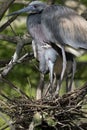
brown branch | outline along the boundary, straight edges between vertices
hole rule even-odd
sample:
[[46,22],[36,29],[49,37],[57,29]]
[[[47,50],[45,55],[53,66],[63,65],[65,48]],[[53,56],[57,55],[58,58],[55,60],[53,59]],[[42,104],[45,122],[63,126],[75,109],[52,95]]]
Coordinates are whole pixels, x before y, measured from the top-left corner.
[[[87,95],[86,97],[87,91],[87,83],[85,83],[82,88],[76,90],[72,92],[66,94],[60,97],[58,97],[52,100],[52,98],[46,97],[42,98],[44,99],[36,100],[28,98],[22,94],[21,93],[21,97],[14,98],[10,100],[1,101],[1,109],[0,107],[1,112],[5,113],[11,117],[12,121],[15,122],[15,128],[18,129],[21,125],[21,128],[25,129],[29,129],[28,128],[31,122],[34,122],[34,127],[41,128],[47,130],[49,129],[49,127],[53,127],[54,129],[51,128],[53,130],[59,129],[64,130],[76,130],[74,129],[82,130],[86,130],[87,126],[87,120],[86,122],[87,113],[85,109],[84,110],[84,105],[87,105]],[[14,89],[17,89],[17,91],[19,94],[19,90],[11,83],[6,79],[3,80],[3,81],[8,84]],[[7,97],[3,95],[1,95],[4,97]],[[44,122],[45,124],[42,123]],[[51,124],[50,122],[51,120]],[[4,102],[6,103],[3,103]],[[37,121],[39,122],[36,122]]]
[[[24,63],[28,61],[28,63],[30,59],[31,61],[34,57],[34,54],[32,53],[27,53],[24,55],[14,63],[13,62],[14,65],[18,63],[19,64],[20,63]],[[6,63],[7,65],[10,61],[10,59],[6,60],[8,59],[0,59],[0,67],[2,67],[6,66]],[[5,68],[0,68],[0,70],[3,70]]]
[[5,78],[1,78],[0,80],[4,82],[9,85],[9,86],[15,90],[23,96],[28,99],[30,98],[19,88],[12,83],[12,82]]
[[[17,44],[19,40],[19,36],[11,36],[3,34],[0,34],[0,40],[7,41],[12,43],[16,43]],[[31,40],[32,40],[30,36],[28,34],[24,34],[22,37],[23,42],[26,44],[31,44]]]
[[16,50],[13,56],[12,57],[12,58],[8,64],[7,63],[6,67],[4,67],[3,71],[2,71],[0,76],[2,77],[3,76],[7,75],[8,73],[13,67],[19,59],[19,57],[23,47],[27,44],[29,44],[29,37],[28,37],[24,35],[23,37],[17,37],[17,43]]
[[0,20],[1,20],[4,14],[8,8],[15,0],[1,0],[0,3],[1,1],[0,10]]
[[14,16],[11,18],[5,23],[0,27],[0,32],[1,32],[9,26],[17,17],[17,16],[18,15]]

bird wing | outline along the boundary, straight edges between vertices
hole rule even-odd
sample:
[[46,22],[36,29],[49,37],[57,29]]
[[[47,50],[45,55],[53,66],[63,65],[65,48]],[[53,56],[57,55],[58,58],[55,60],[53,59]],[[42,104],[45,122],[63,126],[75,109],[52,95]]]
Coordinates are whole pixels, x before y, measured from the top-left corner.
[[42,12],[41,22],[43,29],[44,32],[49,42],[63,44],[65,46],[67,45],[72,47],[76,49],[80,48],[87,49],[87,23],[85,19],[80,16],[73,10],[67,7],[63,6],[51,5],[44,9],[43,14]]

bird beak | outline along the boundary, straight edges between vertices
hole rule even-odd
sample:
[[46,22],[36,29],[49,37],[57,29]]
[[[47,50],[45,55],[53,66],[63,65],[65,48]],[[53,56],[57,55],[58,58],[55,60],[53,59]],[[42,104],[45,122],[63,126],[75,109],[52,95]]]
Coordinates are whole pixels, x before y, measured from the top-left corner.
[[9,16],[21,14],[26,12],[30,13],[34,11],[36,9],[31,5],[28,6],[24,8],[14,12],[6,16]]

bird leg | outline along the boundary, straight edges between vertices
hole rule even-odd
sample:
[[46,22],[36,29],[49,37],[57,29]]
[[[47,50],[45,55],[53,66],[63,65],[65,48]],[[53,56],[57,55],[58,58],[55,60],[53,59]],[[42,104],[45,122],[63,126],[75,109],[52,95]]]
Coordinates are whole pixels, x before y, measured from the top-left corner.
[[62,70],[59,82],[59,89],[60,89],[63,78],[65,73],[66,67],[66,62],[67,64],[66,60],[66,56],[65,51],[63,46],[61,46],[61,48],[63,60]]
[[62,69],[61,74],[58,85],[57,84],[57,89],[55,90],[60,90],[61,84],[65,73],[66,67],[66,62],[67,64],[66,57],[65,50],[64,46],[60,45],[58,44],[60,43],[55,43],[57,47],[61,49],[63,61],[62,65]]
[[[57,82],[55,81],[57,81],[55,72],[54,74],[53,77],[54,75],[52,83],[50,81],[50,85],[49,83],[47,87],[46,85],[45,94],[44,92],[44,97],[49,96],[51,92],[53,96],[53,97],[56,97],[54,96],[55,94],[56,86],[57,86]],[[54,95],[53,95],[53,92],[54,94]],[[51,86],[51,84],[52,84],[52,85]],[[51,96],[51,97],[52,97],[52,96]]]
[[72,69],[71,75],[70,84],[68,86],[68,92],[72,90],[72,85],[75,73],[76,69],[76,62],[73,57]]
[[63,47],[61,48],[62,52],[63,61],[63,65],[62,68],[63,66],[61,74],[61,79],[60,79],[62,82],[63,78],[66,68],[66,56],[64,48]]
[[52,92],[53,86],[52,88],[53,84],[53,72],[54,64],[51,62],[50,58],[49,61],[47,62],[49,62],[48,66],[50,74],[49,72],[50,77],[49,75],[50,79],[50,90],[51,94],[53,94],[53,90]]
[[46,91],[45,92],[45,96],[49,94],[47,93],[51,94],[51,97],[54,97],[52,96],[53,94],[53,73],[54,63],[50,60],[52,59],[48,58],[48,62],[47,62],[49,70],[50,83],[50,85],[48,85],[48,87]]
[[32,40],[32,48],[34,53],[34,57],[37,58],[37,48],[36,44],[34,40]]
[[40,73],[40,81],[38,87],[37,85],[36,96],[36,100],[38,100],[42,98],[42,96],[44,85],[44,74]]

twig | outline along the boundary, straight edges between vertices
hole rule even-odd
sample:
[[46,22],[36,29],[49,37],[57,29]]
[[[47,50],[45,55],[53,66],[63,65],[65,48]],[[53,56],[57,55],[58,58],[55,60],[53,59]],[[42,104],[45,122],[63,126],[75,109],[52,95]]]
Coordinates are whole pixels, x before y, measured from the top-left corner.
[[27,57],[29,62],[29,60],[34,58],[34,54],[32,53],[28,53],[24,54],[21,58],[18,59],[16,63],[21,63],[25,61],[26,59]]
[[18,15],[14,16],[11,18],[0,27],[0,32],[4,31],[17,17],[17,16]]
[[[1,76],[1,77],[7,75],[9,71],[13,68],[14,65],[24,63],[22,62],[28,61],[34,58],[34,57],[33,53],[27,53],[25,54],[20,58],[16,61],[14,62],[11,63],[13,64],[9,64],[4,67],[0,68],[0,71],[2,71]],[[10,63],[10,62],[9,61],[9,63]]]
[[[0,40],[6,41],[17,44],[19,41],[20,37],[18,36],[11,36],[3,34],[0,34]],[[21,36],[23,41],[25,45],[30,44],[31,44],[32,39],[31,38],[28,34],[23,34],[25,35]]]
[[9,127],[13,129],[11,130],[15,130],[13,126],[12,125],[12,121],[9,121],[0,111],[0,117],[3,118],[3,119],[6,123],[7,124],[4,128],[0,129],[1,130],[3,130]]
[[16,50],[11,60],[8,64],[9,65],[6,65],[5,69],[2,71],[1,76],[1,77],[7,75],[9,71],[13,68],[14,65],[17,61],[19,57],[22,50],[23,46],[27,44],[28,43],[25,43],[23,39],[19,37],[18,37],[17,41],[18,39],[18,43],[16,47]]
[[[37,125],[38,128],[38,125],[34,122],[36,121],[37,121],[37,117],[36,118],[34,116],[35,113],[38,112],[43,115],[43,119],[41,123],[40,121],[40,124],[38,124],[42,127],[43,124],[41,124],[44,120],[45,124],[45,130],[49,128],[49,127],[53,127],[54,129],[58,129],[58,128],[62,130],[66,129],[68,130],[72,130],[76,129],[81,130],[85,130],[86,126],[87,128],[87,123],[81,123],[83,122],[81,121],[86,119],[87,112],[86,114],[84,109],[84,111],[81,111],[82,107],[83,106],[79,107],[78,105],[80,101],[84,102],[83,98],[87,98],[86,96],[87,86],[87,82],[83,87],[75,91],[65,95],[61,97],[58,97],[53,100],[49,98],[45,97],[43,99],[37,100],[33,100],[29,99],[24,96],[20,98],[21,97],[12,99],[13,101],[14,102],[10,101],[6,103],[10,105],[11,110],[7,108],[3,111],[6,113],[11,117],[13,117],[13,123],[15,120],[15,127],[16,125],[18,126],[14,128],[19,128],[20,125],[23,129],[26,129],[25,126],[28,128],[29,128],[29,125],[32,121],[33,118],[34,123],[34,127]],[[53,121],[53,125],[52,126],[48,123],[52,120]],[[0,108],[3,108],[4,104],[0,103],[2,104],[2,107]],[[87,104],[87,101],[86,100],[85,105]],[[71,102],[73,103],[68,103]],[[34,120],[34,119],[36,119],[35,121]]]
[[1,96],[9,101],[13,101],[11,99],[1,92],[0,93]]
[[29,98],[21,89],[16,86],[11,82],[5,78],[2,78],[1,80],[6,83],[15,90],[26,98],[28,98],[29,100]]
[[2,1],[2,4],[0,4],[0,20],[1,20],[4,14],[9,7],[15,0],[11,0],[7,1],[9,0],[6,0]]

